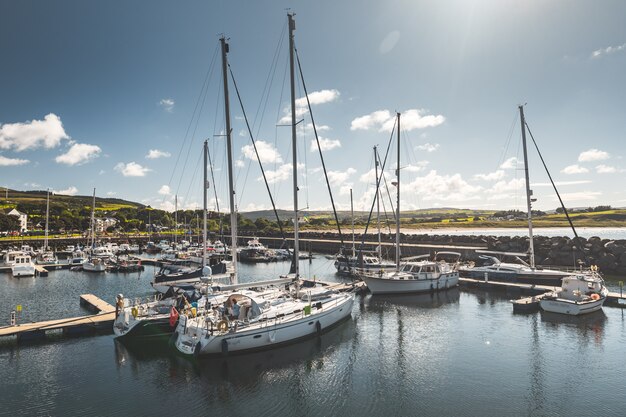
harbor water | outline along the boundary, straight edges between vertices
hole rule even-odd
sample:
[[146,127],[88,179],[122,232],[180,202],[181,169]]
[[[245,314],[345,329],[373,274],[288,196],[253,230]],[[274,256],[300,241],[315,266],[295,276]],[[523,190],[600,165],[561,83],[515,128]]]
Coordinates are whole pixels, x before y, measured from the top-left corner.
[[[603,312],[580,318],[541,313],[514,316],[509,299],[515,295],[457,288],[432,295],[357,296],[351,318],[324,335],[289,346],[252,354],[208,359],[185,358],[175,352],[164,339],[141,343],[120,343],[111,334],[73,338],[58,338],[35,344],[17,344],[12,340],[0,340],[0,416],[208,415],[231,416],[353,416],[357,415],[422,416],[566,416],[585,415],[624,416],[626,407],[623,395],[626,322],[623,309],[606,307]],[[51,272],[47,278],[16,279],[0,273],[0,320],[4,326],[18,303],[24,306],[19,321],[41,320],[88,314],[79,304],[79,294],[91,293],[111,303],[118,292],[133,298],[153,295],[149,282],[155,270],[150,266],[142,273],[97,275],[65,270]],[[287,262],[240,266],[241,281],[275,278],[288,270]],[[333,261],[320,255],[311,262],[301,261],[303,274],[329,281],[341,281],[334,273]]]

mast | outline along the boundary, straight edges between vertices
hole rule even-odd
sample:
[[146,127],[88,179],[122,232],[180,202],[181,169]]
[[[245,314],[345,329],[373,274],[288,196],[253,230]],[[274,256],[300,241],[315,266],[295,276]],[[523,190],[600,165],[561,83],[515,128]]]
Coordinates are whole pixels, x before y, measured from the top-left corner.
[[527,203],[527,212],[529,235],[529,253],[530,267],[534,269],[535,267],[535,260],[533,236],[531,203],[535,199],[532,199],[532,190],[530,189],[529,174],[526,138],[526,127],[523,109],[523,105],[519,106],[522,136],[524,160],[525,174],[526,197]]
[[203,147],[204,154],[203,163],[204,161],[203,182],[203,228],[202,251],[202,267],[206,266],[206,254],[207,220],[207,190],[208,186],[207,179],[207,165],[208,143],[208,139],[204,141],[204,149]]
[[44,251],[47,250],[48,246],[48,238],[49,218],[49,198],[50,192],[48,188],[47,190],[47,196],[46,215],[45,230]]
[[95,245],[95,195],[96,189],[94,186],[93,193],[92,204],[91,225],[90,227],[91,231],[90,236],[91,234],[91,241],[90,246],[92,250]]
[[355,240],[354,219],[353,198],[353,191],[351,187],[350,192],[351,212],[351,217],[352,237],[352,255],[353,259],[356,255],[355,244]]
[[223,85],[224,97],[224,108],[226,128],[228,165],[229,183],[229,199],[231,215],[231,257],[234,270],[232,277],[232,283],[237,284],[237,216],[235,204],[235,197],[233,167],[232,143],[229,105],[228,82],[228,75],[227,70],[228,66],[227,55],[229,51],[229,46],[224,36],[220,37],[222,56]]
[[174,241],[175,247],[177,243],[177,234],[178,226],[177,213],[178,209],[177,198],[177,193],[175,196],[175,226]]
[[380,221],[380,217],[379,186],[378,167],[377,146],[374,146],[373,151],[374,149],[375,169],[375,174],[376,194],[377,216],[376,221],[377,219],[378,241],[377,253],[378,255],[378,261],[381,262],[382,260],[381,234]]
[[397,182],[396,187],[397,185],[396,224],[396,272],[400,272],[400,114],[401,113],[397,112],[397,167],[396,174]]
[[290,65],[291,104],[292,143],[293,157],[293,171],[294,217],[294,268],[295,278],[299,279],[299,233],[298,210],[298,201],[297,154],[296,116],[295,93],[294,53],[294,35],[295,27],[294,14],[290,13],[288,15],[289,39]]

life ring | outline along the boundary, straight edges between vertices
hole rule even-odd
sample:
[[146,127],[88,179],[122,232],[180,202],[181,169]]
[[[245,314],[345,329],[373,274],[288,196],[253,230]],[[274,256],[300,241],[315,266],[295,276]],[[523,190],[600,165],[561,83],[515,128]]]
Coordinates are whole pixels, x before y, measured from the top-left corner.
[[131,313],[133,316],[133,318],[136,318],[138,314],[138,310],[137,307],[133,307],[132,306]]
[[224,319],[225,320],[221,320],[217,323],[217,327],[218,331],[222,332],[226,332],[228,330],[229,326],[229,325],[228,321]]
[[599,294],[595,293],[591,294],[590,298],[595,301],[599,300],[601,298]]

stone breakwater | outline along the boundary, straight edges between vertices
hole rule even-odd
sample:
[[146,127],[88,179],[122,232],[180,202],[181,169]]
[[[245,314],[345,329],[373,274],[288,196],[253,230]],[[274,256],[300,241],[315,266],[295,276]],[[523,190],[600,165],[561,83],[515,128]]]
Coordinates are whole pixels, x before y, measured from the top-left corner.
[[[610,274],[626,274],[626,240],[619,240],[601,239],[600,237],[580,238],[580,244],[576,239],[567,237],[556,237],[534,236],[534,244],[536,263],[543,266],[557,266],[578,267],[580,261],[584,262],[587,256],[587,265],[597,265],[602,272]],[[414,244],[451,245],[485,247],[493,251],[527,253],[529,246],[529,238],[516,236],[467,236],[445,235],[411,235],[401,234],[401,242]],[[300,237],[304,240],[308,239],[320,239],[339,240],[339,234],[327,232],[302,232]],[[369,234],[365,236],[365,241],[374,245],[378,236]],[[382,242],[395,242],[395,235],[383,234]],[[473,253],[466,254],[466,259],[475,261],[479,260],[479,254]],[[344,234],[345,247],[351,246],[351,235]],[[361,242],[364,235],[360,234],[356,236],[356,242]],[[429,252],[425,248],[424,253]]]

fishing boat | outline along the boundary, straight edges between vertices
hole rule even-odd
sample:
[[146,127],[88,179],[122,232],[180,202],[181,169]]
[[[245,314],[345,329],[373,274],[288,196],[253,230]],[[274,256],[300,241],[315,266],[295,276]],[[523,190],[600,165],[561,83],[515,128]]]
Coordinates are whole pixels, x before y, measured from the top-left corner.
[[[295,287],[290,294],[266,300],[259,299],[256,295],[234,294],[227,300],[233,311],[230,315],[219,311],[199,317],[181,316],[174,337],[174,343],[177,349],[184,354],[207,355],[220,353],[224,354],[270,348],[320,334],[327,329],[350,317],[354,300],[354,294],[331,291],[317,294],[317,290],[299,289],[299,241],[298,220],[294,224],[294,236],[293,273],[292,277]],[[291,86],[291,112],[293,163],[294,219],[298,219],[298,195],[296,119],[294,73],[294,38],[295,22],[292,14],[288,14]],[[221,37],[221,42],[227,140],[231,218],[231,232],[236,231],[236,217],[234,201],[234,187],[232,179],[232,145],[228,99],[228,66],[227,59],[228,45],[225,37]],[[233,262],[236,266],[236,251],[233,255]],[[233,253],[237,238],[233,238]]]
[[540,301],[540,306],[544,311],[577,316],[594,312],[600,310],[608,295],[608,291],[600,274],[577,274],[563,278],[562,283],[560,288],[545,295]]
[[30,255],[24,254],[23,253],[15,256],[11,268],[12,275],[15,277],[35,276],[35,264],[33,263]]

